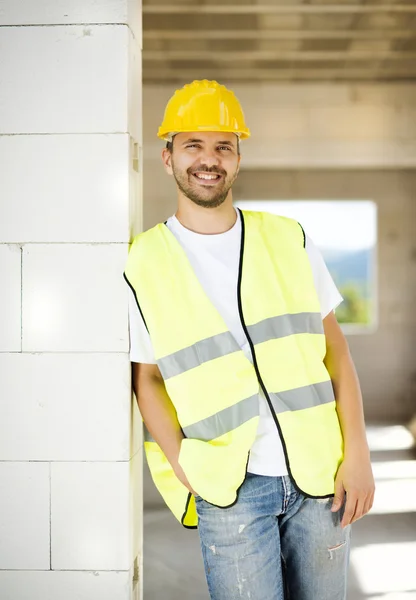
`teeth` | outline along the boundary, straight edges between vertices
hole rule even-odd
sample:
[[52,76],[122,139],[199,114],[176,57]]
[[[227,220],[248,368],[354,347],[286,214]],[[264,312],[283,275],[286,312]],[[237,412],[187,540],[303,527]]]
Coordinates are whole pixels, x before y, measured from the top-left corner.
[[205,179],[210,180],[217,179],[218,175],[199,174],[198,174],[196,176],[201,179]]

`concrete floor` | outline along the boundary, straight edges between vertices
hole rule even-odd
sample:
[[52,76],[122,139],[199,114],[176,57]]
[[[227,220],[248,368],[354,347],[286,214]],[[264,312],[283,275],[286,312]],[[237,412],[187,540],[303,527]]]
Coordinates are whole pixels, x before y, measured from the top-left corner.
[[[371,513],[353,525],[348,600],[416,600],[416,450],[410,448],[411,440],[407,430],[399,426],[377,426],[367,428],[377,489],[375,502]],[[166,509],[146,509],[144,523],[144,600],[209,600],[203,568],[197,532],[183,529]]]

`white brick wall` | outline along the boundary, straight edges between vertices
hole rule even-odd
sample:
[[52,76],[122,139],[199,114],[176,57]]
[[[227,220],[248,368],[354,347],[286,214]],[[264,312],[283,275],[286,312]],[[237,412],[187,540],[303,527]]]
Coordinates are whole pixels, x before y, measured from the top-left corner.
[[[3,171],[0,180],[0,394],[0,479],[2,483],[0,506],[0,599],[9,600],[101,599],[106,600],[137,600],[141,596],[142,542],[142,478],[141,419],[131,391],[126,284],[122,276],[130,238],[141,228],[141,5],[137,0],[79,0],[55,1],[6,0],[1,3],[0,27],[0,162]],[[140,584],[132,580],[140,570]]]
[[131,398],[128,355],[120,353],[102,353],[94,352],[82,353],[48,352],[34,353],[0,353],[2,400],[0,407],[0,421],[1,425],[0,448],[1,461],[127,461],[140,450],[139,438],[140,422],[138,411],[133,413],[133,421],[130,420]]
[[138,48],[142,50],[142,21],[141,2],[136,0],[106,0],[98,2],[94,0],[62,0],[58,2],[49,0],[36,0],[36,3],[31,0],[2,0],[0,15],[0,25],[45,25],[68,24],[127,24],[132,32]]
[[128,317],[124,310],[127,299],[127,286],[121,276],[127,256],[127,244],[96,244],[26,244],[23,249],[23,273],[22,277],[23,295],[22,310],[23,330],[22,343],[23,351],[36,352],[42,351],[127,352],[129,348],[127,327]]
[[3,243],[52,242],[125,242],[128,236],[129,205],[127,201],[129,185],[129,134],[110,135],[106,134],[81,135],[34,135],[0,136],[0,154],[2,158],[2,175],[0,181],[1,196],[3,200],[0,204],[0,237]]
[[91,600],[96,598],[100,600],[126,600],[126,591],[130,588],[133,575],[133,566],[129,571],[118,571],[114,572],[98,571],[67,571],[51,570],[47,574],[43,571],[0,571],[0,582],[2,593],[2,600],[31,600],[35,597],[44,600],[75,600]]
[[1,133],[78,133],[127,132],[127,100],[128,44],[130,33],[127,26],[86,26],[27,27],[2,28],[2,43],[8,50],[8,59],[0,63],[0,78],[3,83],[0,97],[2,105],[0,128]]
[[21,352],[21,249],[18,245],[6,244],[0,245],[0,281],[2,282],[0,290],[0,352]]
[[[2,483],[2,492],[0,496],[0,551],[1,569],[20,570],[49,570],[50,558],[50,478],[49,473],[50,465],[46,462],[0,462],[0,475]],[[2,584],[0,572],[0,588],[2,595],[7,592]]]

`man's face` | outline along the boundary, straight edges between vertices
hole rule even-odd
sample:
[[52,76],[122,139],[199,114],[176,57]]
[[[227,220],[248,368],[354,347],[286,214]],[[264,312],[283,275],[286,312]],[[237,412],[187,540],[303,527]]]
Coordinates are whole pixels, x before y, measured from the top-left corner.
[[163,154],[166,170],[173,175],[179,188],[184,195],[197,205],[209,208],[219,207],[226,199],[230,189],[236,178],[239,170],[240,158],[237,147],[237,136],[232,133],[210,132],[195,132],[191,133],[178,133],[174,137],[172,154],[166,148]]

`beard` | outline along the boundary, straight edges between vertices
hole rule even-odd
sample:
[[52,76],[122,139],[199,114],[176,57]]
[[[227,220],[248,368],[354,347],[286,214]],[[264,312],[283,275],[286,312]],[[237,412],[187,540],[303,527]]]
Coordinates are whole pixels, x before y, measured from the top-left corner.
[[[208,168],[202,164],[197,168],[191,167],[184,172],[176,169],[172,158],[172,169],[175,180],[181,192],[190,200],[199,206],[207,208],[215,208],[223,204],[228,195],[230,189],[237,177],[238,171],[238,167],[232,175],[228,175],[226,171],[217,167]],[[207,186],[204,188],[199,184],[195,178],[194,173],[202,171],[206,173],[217,174],[222,177],[221,181],[215,186]]]

